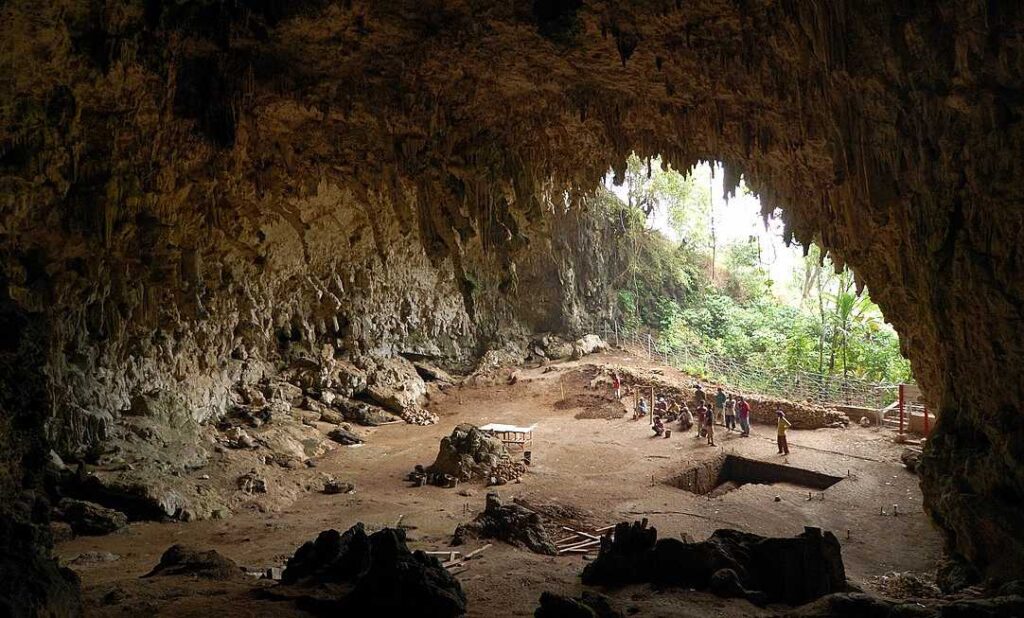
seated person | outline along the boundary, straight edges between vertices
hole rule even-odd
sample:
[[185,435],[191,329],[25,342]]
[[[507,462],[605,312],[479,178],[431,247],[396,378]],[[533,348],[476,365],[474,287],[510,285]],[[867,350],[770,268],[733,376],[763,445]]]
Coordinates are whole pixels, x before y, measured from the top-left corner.
[[690,429],[694,423],[694,418],[693,414],[689,408],[688,404],[684,403],[679,415],[679,421],[682,429]]
[[661,412],[662,413],[667,412],[668,408],[668,403],[663,395],[658,395],[656,401],[654,405],[654,412],[657,413]]
[[646,399],[641,398],[638,404],[636,414],[637,417],[644,417],[648,412],[648,405]]
[[664,434],[665,428],[662,420],[660,416],[654,416],[654,422],[652,428],[656,436],[660,436]]

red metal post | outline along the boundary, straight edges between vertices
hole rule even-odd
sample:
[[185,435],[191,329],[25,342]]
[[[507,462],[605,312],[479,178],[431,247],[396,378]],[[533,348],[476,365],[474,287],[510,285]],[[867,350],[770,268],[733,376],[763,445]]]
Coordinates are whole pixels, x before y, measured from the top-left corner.
[[904,389],[904,385],[900,384],[898,389],[899,399],[899,433],[901,437],[904,432],[904,412],[905,404]]

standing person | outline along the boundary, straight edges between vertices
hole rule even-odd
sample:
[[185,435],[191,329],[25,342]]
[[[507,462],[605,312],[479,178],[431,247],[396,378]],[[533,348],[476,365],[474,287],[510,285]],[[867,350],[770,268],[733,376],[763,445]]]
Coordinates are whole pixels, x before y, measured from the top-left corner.
[[702,406],[706,403],[706,394],[701,387],[700,383],[697,383],[695,393],[695,404],[698,408]]
[[782,410],[777,410],[777,415],[778,421],[777,432],[778,454],[783,454],[788,455],[790,451],[789,451],[787,442],[786,431],[791,425]]
[[741,437],[749,437],[750,431],[750,406],[743,396],[739,396],[736,406],[741,432]]
[[732,431],[736,429],[736,401],[730,393],[725,403],[725,425],[728,431]]
[[612,375],[612,385],[615,399],[620,401],[621,397],[621,379],[617,370],[613,370]]
[[727,400],[726,395],[721,387],[718,387],[715,397],[715,419],[720,424],[724,424],[724,418],[725,404]]
[[711,446],[716,446],[714,441],[715,431],[715,418],[714,411],[709,408],[706,410],[707,426],[707,444]]
[[704,436],[706,431],[706,408],[702,403],[696,410],[695,416],[696,436],[698,439]]

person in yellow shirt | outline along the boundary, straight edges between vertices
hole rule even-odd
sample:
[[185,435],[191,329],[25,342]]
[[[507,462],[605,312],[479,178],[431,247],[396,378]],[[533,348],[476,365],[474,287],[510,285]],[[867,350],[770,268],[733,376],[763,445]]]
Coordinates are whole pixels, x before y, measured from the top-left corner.
[[778,454],[784,454],[788,455],[789,451],[787,442],[786,431],[791,425],[782,410],[777,410],[778,425],[777,426],[777,432]]

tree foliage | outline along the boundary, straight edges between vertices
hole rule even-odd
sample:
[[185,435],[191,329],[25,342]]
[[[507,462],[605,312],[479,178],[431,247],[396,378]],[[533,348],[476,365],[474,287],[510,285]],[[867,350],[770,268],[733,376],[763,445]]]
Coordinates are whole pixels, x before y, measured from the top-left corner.
[[[910,363],[900,355],[898,338],[866,291],[858,294],[851,271],[840,271],[813,245],[792,274],[800,296],[797,304],[781,302],[774,292],[776,284],[763,264],[757,238],[720,247],[715,245],[710,180],[663,167],[659,160],[643,161],[633,155],[628,162],[623,189],[625,200],[602,188],[595,203],[616,227],[618,265],[614,279],[618,309],[626,326],[656,329],[669,344],[685,347],[699,354],[711,353],[760,370],[798,370],[892,382],[910,380]],[[668,224],[680,239],[676,243],[649,227],[649,218],[660,209],[667,214]]]

